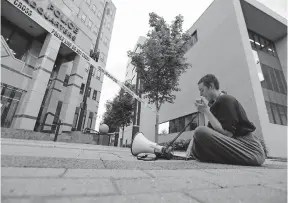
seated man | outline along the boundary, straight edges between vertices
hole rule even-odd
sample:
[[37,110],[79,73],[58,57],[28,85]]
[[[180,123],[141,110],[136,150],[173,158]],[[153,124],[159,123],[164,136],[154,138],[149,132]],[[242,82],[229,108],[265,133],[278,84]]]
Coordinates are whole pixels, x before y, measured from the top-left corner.
[[219,83],[216,77],[211,74],[209,74],[200,79],[198,86],[201,96],[205,98],[212,104],[210,109],[203,99],[197,101],[195,104],[199,112],[203,113],[209,121],[208,126],[200,126],[195,129],[194,136],[190,143],[186,152],[186,157],[189,158],[191,151],[196,160],[206,162],[210,162],[228,164],[245,165],[258,166],[262,165],[266,157],[266,151],[265,146],[260,139],[253,134],[256,128],[248,119],[245,111],[240,103],[233,97],[219,90]]

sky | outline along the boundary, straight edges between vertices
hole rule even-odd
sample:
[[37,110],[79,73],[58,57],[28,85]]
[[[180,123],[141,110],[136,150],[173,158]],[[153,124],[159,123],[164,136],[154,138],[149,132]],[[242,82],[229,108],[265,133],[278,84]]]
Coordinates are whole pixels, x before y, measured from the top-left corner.
[[[136,0],[112,0],[112,1],[116,7],[116,13],[109,50],[106,66],[106,70],[108,71],[120,81],[124,81],[125,79],[126,68],[128,60],[127,51],[132,50],[136,44],[139,36],[146,36],[149,30],[149,13],[154,12],[163,17],[167,23],[171,23],[178,14],[184,16],[183,30],[185,31],[189,29],[214,0]],[[120,89],[118,85],[104,75],[104,77],[98,112],[95,129],[98,130],[100,122],[102,121],[102,117],[105,111],[105,104],[107,100],[112,100]],[[287,18],[287,0],[257,0],[262,4],[281,15]]]

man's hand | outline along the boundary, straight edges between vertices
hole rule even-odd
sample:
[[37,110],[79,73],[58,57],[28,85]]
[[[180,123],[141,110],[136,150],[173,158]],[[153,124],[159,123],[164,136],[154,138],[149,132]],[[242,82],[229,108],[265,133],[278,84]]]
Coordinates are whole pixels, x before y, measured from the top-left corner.
[[196,102],[194,102],[195,105],[198,111],[204,114],[206,114],[209,110],[208,104],[205,102],[203,98],[196,100]]

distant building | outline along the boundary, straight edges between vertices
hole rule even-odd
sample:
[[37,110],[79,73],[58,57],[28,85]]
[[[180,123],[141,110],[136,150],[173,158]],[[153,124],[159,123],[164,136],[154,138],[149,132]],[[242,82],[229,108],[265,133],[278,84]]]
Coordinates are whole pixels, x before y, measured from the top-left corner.
[[61,128],[63,132],[69,132],[76,128],[90,65],[86,60],[97,41],[100,54],[98,65],[94,70],[88,95],[87,108],[82,128],[94,128],[96,120],[104,75],[100,72],[99,67],[105,68],[114,21],[116,8],[110,0],[64,0],[60,1],[56,0],[44,1],[4,0],[1,3],[1,88],[1,127],[41,131],[50,131],[54,129],[57,118],[50,115],[45,120],[45,115],[50,112],[61,118],[63,124]]
[[[134,131],[139,131],[140,115],[139,113],[141,109],[141,103],[136,100],[134,102],[134,110],[135,108],[134,114],[133,123],[129,126],[124,129],[123,145],[124,144],[130,144],[131,142],[132,135]],[[137,74],[136,67],[131,64],[131,59],[129,58],[126,68],[125,82],[126,81],[127,81],[134,85],[138,91],[140,84],[140,80],[137,76]],[[135,52],[140,52],[139,44],[144,44],[146,38],[142,36],[141,35],[138,39],[136,44],[133,50]],[[119,142],[118,142],[120,145],[120,139],[122,139],[122,130],[120,129],[119,138]]]
[[[166,130],[167,134],[159,135],[159,143],[173,139],[176,135],[187,123],[196,111],[196,107],[192,104],[199,95],[197,83],[201,77],[209,73],[216,75],[220,82],[220,89],[224,90],[238,99],[244,107],[251,121],[256,125],[257,129],[255,133],[258,137],[263,137],[267,145],[270,156],[279,157],[287,157],[287,20],[272,11],[258,2],[253,0],[215,0],[188,31],[193,37],[187,48],[186,58],[189,63],[193,66],[180,77],[179,85],[181,91],[175,93],[176,99],[174,104],[163,104],[160,111],[160,127],[161,131]],[[140,129],[146,137],[152,141],[154,140],[155,119],[155,114],[148,108],[141,106]],[[192,130],[196,127],[192,125],[183,133],[179,139],[187,139],[192,137]]]

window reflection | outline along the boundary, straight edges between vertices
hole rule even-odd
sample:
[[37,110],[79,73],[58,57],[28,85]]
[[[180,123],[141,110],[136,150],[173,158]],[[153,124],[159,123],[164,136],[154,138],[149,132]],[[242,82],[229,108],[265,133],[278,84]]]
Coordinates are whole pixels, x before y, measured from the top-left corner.
[[203,119],[200,115],[200,122],[199,120],[198,113],[194,113],[184,116],[159,124],[158,134],[161,135],[163,135],[173,133],[177,133],[184,129],[184,127],[188,125],[191,120],[194,119],[192,123],[184,130],[187,131],[191,131],[196,129],[199,125],[203,125],[204,123],[204,116]]
[[12,122],[14,116],[20,100],[22,95],[23,91],[17,88],[10,86],[6,84],[1,84],[1,127],[5,127],[8,128],[11,126]]
[[252,48],[257,50],[261,50],[271,55],[276,56],[276,52],[274,44],[271,40],[264,38],[266,37],[261,36],[258,34],[252,31],[248,30],[249,38]]
[[279,104],[277,104],[270,102],[266,101],[265,103],[266,105],[267,111],[269,118],[270,123],[278,124],[279,125],[283,125],[287,126],[287,107]]
[[32,42],[33,38],[25,32],[18,28],[17,28],[11,24],[11,23],[4,19],[3,19],[1,27],[1,34],[4,38],[6,41],[6,42],[16,58],[23,61],[25,60],[25,54],[28,50]]

